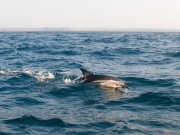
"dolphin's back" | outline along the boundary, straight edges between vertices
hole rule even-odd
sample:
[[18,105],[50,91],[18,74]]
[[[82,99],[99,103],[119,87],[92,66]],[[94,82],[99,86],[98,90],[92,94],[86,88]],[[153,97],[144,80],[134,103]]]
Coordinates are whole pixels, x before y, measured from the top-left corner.
[[105,75],[89,75],[88,77],[87,75],[86,81],[85,79],[84,83],[95,82],[97,82],[107,80],[113,80],[118,81],[120,80],[116,78],[111,76]]

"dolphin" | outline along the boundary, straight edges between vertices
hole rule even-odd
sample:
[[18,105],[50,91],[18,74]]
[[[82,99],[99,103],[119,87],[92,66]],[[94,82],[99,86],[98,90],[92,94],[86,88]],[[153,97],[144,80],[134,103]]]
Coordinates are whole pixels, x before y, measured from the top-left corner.
[[100,86],[112,88],[130,88],[126,85],[125,84],[125,83],[118,79],[114,77],[107,75],[102,75],[94,74],[91,72],[85,69],[81,68],[80,69],[82,73],[84,75],[77,79],[78,82],[87,83],[96,83],[100,85]]

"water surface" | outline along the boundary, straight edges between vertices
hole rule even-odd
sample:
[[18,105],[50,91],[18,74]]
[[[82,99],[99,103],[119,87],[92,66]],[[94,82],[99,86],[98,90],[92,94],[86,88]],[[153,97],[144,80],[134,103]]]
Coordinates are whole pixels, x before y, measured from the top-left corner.
[[[57,134],[138,134],[180,134],[180,33],[126,32],[1,32],[0,35],[0,134]],[[79,84],[73,83],[73,79],[81,75],[79,68],[85,68],[95,73],[111,75],[124,81],[130,88],[128,94],[124,93],[117,93],[110,91],[104,90],[92,84]]]

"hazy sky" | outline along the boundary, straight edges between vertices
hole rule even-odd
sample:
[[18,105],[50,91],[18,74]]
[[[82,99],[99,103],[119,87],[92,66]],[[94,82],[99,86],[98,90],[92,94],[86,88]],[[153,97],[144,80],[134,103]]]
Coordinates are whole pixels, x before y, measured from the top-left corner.
[[148,28],[171,29],[180,29],[180,0],[0,0],[0,28],[12,27],[19,28],[30,28],[55,27],[86,28]]

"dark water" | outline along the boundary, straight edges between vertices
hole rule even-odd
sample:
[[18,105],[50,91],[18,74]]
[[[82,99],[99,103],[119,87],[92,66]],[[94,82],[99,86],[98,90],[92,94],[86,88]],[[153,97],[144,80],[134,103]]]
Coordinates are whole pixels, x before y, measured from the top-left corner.
[[[180,134],[180,33],[143,33],[129,32],[125,33],[121,32],[4,32],[0,34],[0,134],[4,135],[19,134],[17,135],[26,134],[66,134],[70,135],[91,134],[166,134]],[[73,83],[74,79],[81,75],[81,72],[77,69],[82,67],[97,73],[106,74],[114,76],[124,81],[130,88],[128,93],[120,93],[104,90],[92,84],[79,84]]]

